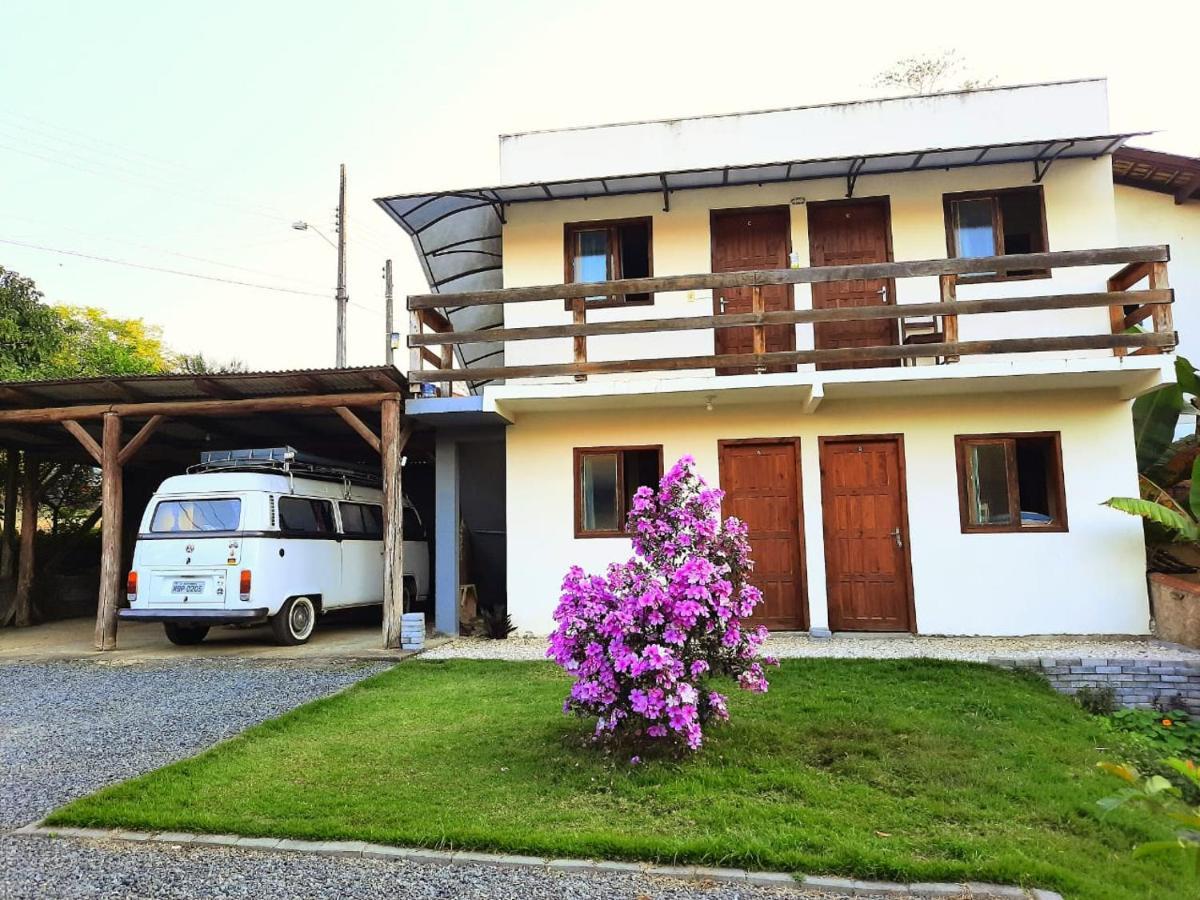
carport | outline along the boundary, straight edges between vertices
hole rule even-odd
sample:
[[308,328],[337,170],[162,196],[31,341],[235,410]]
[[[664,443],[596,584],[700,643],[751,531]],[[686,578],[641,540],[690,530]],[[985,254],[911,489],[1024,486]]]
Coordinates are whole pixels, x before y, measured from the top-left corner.
[[[160,480],[198,461],[200,451],[290,445],[318,454],[381,466],[385,513],[383,646],[399,648],[404,569],[401,510],[403,457],[413,430],[403,411],[408,383],[394,366],[373,367],[217,374],[186,374],[0,383],[0,445],[8,449],[9,469],[5,482],[3,536],[7,560],[18,559],[13,605],[17,624],[27,624],[34,584],[38,499],[59,464],[84,463],[101,471],[101,504],[93,515],[101,521],[100,573],[94,647],[103,651],[117,648],[117,611],[140,514]],[[14,546],[18,493],[22,514],[18,548]],[[418,438],[407,454],[432,456]],[[14,462],[19,454],[23,462],[19,476]]]

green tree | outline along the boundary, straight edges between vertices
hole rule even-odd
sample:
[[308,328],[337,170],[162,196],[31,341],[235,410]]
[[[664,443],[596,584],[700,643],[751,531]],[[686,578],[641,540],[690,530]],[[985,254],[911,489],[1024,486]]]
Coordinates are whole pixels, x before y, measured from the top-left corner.
[[173,370],[174,356],[164,347],[160,327],[146,324],[142,319],[123,319],[111,316],[98,307],[54,306],[55,313],[60,317],[64,340],[51,360],[46,375],[50,377],[87,377],[92,376],[160,374]]
[[64,338],[61,320],[53,308],[41,302],[42,295],[37,289],[32,279],[26,278],[13,271],[0,267],[0,380],[15,380],[40,376],[51,359],[60,352]]

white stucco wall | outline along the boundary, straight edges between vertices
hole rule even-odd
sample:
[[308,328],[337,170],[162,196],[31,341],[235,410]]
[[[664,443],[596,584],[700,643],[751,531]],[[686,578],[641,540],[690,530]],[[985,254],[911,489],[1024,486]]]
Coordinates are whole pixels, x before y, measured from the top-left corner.
[[[808,594],[812,627],[825,626],[827,615],[817,437],[822,435],[899,433],[904,435],[917,630],[929,634],[1145,633],[1149,630],[1141,522],[1098,505],[1112,495],[1135,495],[1137,488],[1129,405],[1102,391],[873,401],[826,401],[813,416],[776,404],[728,406],[709,413],[702,407],[519,414],[507,431],[508,607],[519,630],[548,634],[563,574],[572,563],[596,572],[631,553],[627,539],[574,539],[572,447],[663,444],[666,467],[684,453],[693,454],[709,483],[718,483],[717,444],[718,439],[800,436]],[[956,433],[1061,430],[1069,531],[1065,533],[961,534],[953,441]]]
[[[1168,265],[1168,276],[1175,293],[1173,316],[1180,340],[1179,353],[1200,366],[1200,202],[1193,201],[1182,205],[1175,204],[1172,195],[1116,184],[1115,189],[1116,230],[1120,242],[1130,244],[1170,244],[1171,259]],[[1144,282],[1137,287],[1145,287]]]
[[[654,275],[658,276],[711,272],[710,210],[788,204],[791,212],[791,243],[803,267],[809,264],[807,202],[843,199],[846,187],[843,178],[792,183],[689,191],[672,194],[670,212],[664,212],[660,194],[511,205],[503,235],[503,270],[505,287],[559,283],[563,278],[563,223],[651,215]],[[947,257],[943,199],[945,193],[1031,185],[1032,164],[1007,165],[860,177],[855,197],[889,197],[894,258],[899,261]],[[1062,159],[1053,165],[1043,183],[1050,250],[1070,250],[1117,246],[1110,159]],[[961,340],[1108,333],[1107,309],[1083,310],[960,317]],[[714,341],[711,330],[588,338],[589,360],[604,360],[712,354]],[[1052,278],[960,286],[959,299],[1042,294],[1104,289],[1104,279],[1118,267],[1059,269]],[[589,311],[589,321],[712,315],[711,291],[658,293],[654,305]],[[571,362],[573,357],[570,339],[508,342],[504,350],[507,365]],[[562,301],[507,304],[504,321],[508,327],[570,323]],[[939,300],[937,278],[898,279],[897,294],[900,304]],[[797,325],[796,349],[812,349],[812,327]],[[811,308],[811,288],[797,284],[794,295],[797,309]],[[963,364],[981,361],[983,357],[963,357]]]
[[501,182],[516,183],[832,157],[1102,135],[1108,132],[1107,88],[1103,78],[1047,84],[996,88],[934,95],[818,105],[788,109],[502,135],[500,142]]

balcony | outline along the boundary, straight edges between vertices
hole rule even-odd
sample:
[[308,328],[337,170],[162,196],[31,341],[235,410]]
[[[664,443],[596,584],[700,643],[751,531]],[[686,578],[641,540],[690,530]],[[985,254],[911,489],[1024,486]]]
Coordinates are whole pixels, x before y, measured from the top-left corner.
[[[1148,246],[1050,252],[966,259],[939,259],[844,266],[708,273],[504,289],[469,293],[412,295],[406,300],[410,316],[410,382],[451,389],[455,382],[475,385],[499,380],[617,376],[642,373],[715,372],[719,375],[787,372],[808,366],[823,370],[918,365],[954,365],[963,361],[1031,354],[1153,355],[1171,352],[1176,344],[1167,271],[1168,246]],[[650,293],[659,296],[697,291],[738,298],[745,312],[726,302],[715,304],[712,315],[680,314],[653,318],[611,317],[622,310],[605,309],[603,321],[589,320],[588,298]],[[532,303],[558,300],[553,317],[569,309],[570,323],[455,331],[445,312],[483,305]],[[717,352],[589,359],[589,339],[626,335],[663,335],[677,332],[713,332],[705,345]],[[542,342],[567,358],[493,366],[454,367],[454,346],[501,342],[510,356],[526,342]],[[960,281],[1032,272],[1045,273],[1088,269],[1099,270],[1060,280],[1086,289],[1076,293],[991,296],[1031,282],[1001,280],[969,288],[989,295],[959,299]],[[796,308],[794,285],[841,284],[852,301],[834,308]],[[961,318],[988,314],[1006,316],[978,321],[1006,324],[968,340],[959,339]],[[847,323],[886,324],[887,339],[873,342],[845,338]],[[1108,310],[1106,328],[1102,314],[1087,320],[1060,315],[1070,310]],[[1059,333],[1061,323],[1095,325],[1091,331]],[[786,288],[785,308],[768,308],[768,291],[776,299],[783,295],[775,285]],[[901,302],[897,284],[914,279]],[[796,350],[796,334],[813,348]]]

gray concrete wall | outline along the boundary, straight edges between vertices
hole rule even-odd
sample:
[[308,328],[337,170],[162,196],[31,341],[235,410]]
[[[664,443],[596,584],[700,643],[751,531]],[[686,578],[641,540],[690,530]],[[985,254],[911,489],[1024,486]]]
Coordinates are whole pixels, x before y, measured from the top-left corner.
[[1044,676],[1058,692],[1073,695],[1082,687],[1112,686],[1119,706],[1137,708],[1182,709],[1194,714],[1200,714],[1200,662],[1177,660],[1051,658],[1028,659],[990,658],[989,664],[1011,669],[1035,672]]

